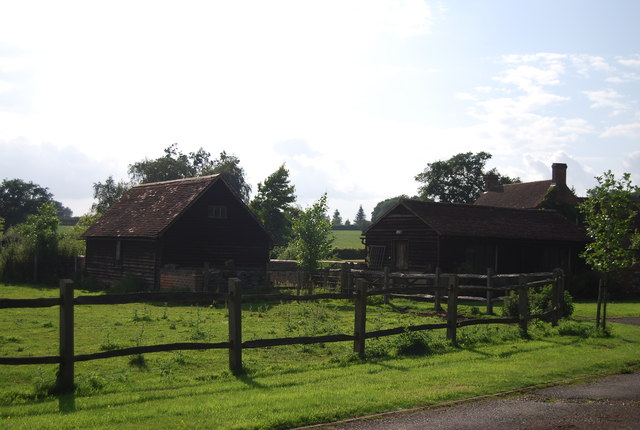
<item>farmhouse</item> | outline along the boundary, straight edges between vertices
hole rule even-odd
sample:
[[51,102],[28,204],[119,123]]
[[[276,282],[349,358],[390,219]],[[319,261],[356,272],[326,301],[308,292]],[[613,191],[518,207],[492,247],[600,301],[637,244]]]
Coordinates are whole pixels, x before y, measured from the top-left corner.
[[510,273],[548,271],[559,267],[571,271],[578,264],[577,255],[584,245],[586,238],[581,230],[556,212],[533,209],[518,209],[473,205],[428,202],[403,199],[364,232],[369,267],[378,268],[387,266],[394,270],[426,272],[433,272],[437,267],[446,272],[468,272],[483,273],[489,267],[497,273]]
[[567,206],[574,207],[580,200],[567,185],[566,180],[567,165],[563,163],[553,163],[552,168],[552,178],[549,180],[503,185],[498,184],[498,176],[491,174],[484,176],[484,192],[473,204],[479,205],[510,208],[531,209],[561,209]]
[[272,240],[270,235],[249,209],[229,187],[219,174],[201,177],[137,185],[132,188],[86,231],[86,269],[89,275],[110,283],[121,279],[126,275],[132,275],[145,281],[148,289],[179,287],[198,290],[198,281],[193,278],[202,275],[205,262],[212,268],[245,275],[253,280],[265,278]]

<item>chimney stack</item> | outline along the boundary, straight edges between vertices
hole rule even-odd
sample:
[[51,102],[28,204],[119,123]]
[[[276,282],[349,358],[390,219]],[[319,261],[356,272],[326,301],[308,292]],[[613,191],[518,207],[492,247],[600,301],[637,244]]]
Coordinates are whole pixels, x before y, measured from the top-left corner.
[[552,163],[552,182],[557,186],[566,186],[566,176],[567,164],[563,163]]
[[498,175],[491,173],[484,175],[484,191],[486,192],[490,191],[495,188],[499,186],[499,180]]

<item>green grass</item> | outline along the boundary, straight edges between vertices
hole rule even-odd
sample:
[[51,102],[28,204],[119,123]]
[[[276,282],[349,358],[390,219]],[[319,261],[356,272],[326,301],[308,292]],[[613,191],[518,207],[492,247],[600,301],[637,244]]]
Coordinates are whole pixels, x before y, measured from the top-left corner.
[[[443,329],[426,335],[408,334],[367,341],[368,354],[380,357],[362,361],[354,358],[349,341],[322,345],[299,345],[245,350],[243,358],[246,374],[235,378],[228,372],[226,351],[191,351],[149,354],[134,360],[128,357],[82,362],[76,365],[77,392],[74,398],[47,396],[55,376],[56,366],[0,366],[0,428],[107,428],[285,428],[395,409],[424,405],[529,386],[538,383],[639,365],[640,327],[612,323],[611,337],[560,336],[558,330],[546,324],[532,324],[532,340],[519,339],[517,327],[493,326],[468,327],[460,330],[460,347],[454,348],[445,342]],[[226,339],[227,315],[224,305],[174,306],[162,304],[148,305],[77,306],[76,311],[76,354],[130,346],[185,341],[220,341]],[[329,301],[321,303],[244,304],[243,339],[352,332],[353,308],[349,301]],[[0,310],[0,356],[17,356],[57,354],[58,308]],[[394,300],[391,305],[377,304],[368,307],[368,330],[437,321],[431,304]],[[57,288],[0,285],[0,297],[15,298],[56,297]],[[420,339],[429,347],[420,355],[399,355],[400,348],[415,345]],[[461,313],[479,313],[470,304],[460,306]],[[574,322],[580,327],[591,327],[591,322]],[[481,317],[485,307],[479,307]]]
[[359,230],[333,230],[332,233],[334,237],[334,241],[333,246],[336,248],[344,248],[363,249],[364,247],[360,238],[361,238],[362,232]]
[[[622,301],[611,301],[607,303],[607,317],[640,317],[640,300],[626,300]],[[579,302],[575,302],[574,318],[591,319],[595,318],[596,316],[597,307],[595,302]]]

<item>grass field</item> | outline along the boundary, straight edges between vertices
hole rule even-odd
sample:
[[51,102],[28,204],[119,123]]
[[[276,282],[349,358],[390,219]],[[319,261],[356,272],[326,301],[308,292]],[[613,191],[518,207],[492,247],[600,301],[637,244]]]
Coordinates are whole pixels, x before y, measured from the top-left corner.
[[[76,367],[77,394],[72,398],[46,395],[55,378],[56,365],[0,366],[0,428],[14,429],[103,428],[285,428],[400,408],[406,408],[518,388],[549,381],[640,365],[640,327],[611,323],[612,336],[600,336],[592,332],[593,323],[569,321],[555,329],[544,323],[532,324],[530,340],[521,340],[516,327],[494,326],[467,327],[460,330],[460,345],[452,348],[444,339],[444,331],[430,332],[425,339],[427,347],[418,355],[407,354],[406,347],[415,344],[415,337],[409,334],[368,341],[367,352],[371,358],[364,361],[355,358],[349,342],[315,345],[300,345],[244,350],[245,375],[234,377],[228,372],[226,351],[199,351],[147,354],[142,359],[125,357],[78,363]],[[113,348],[159,343],[225,340],[227,331],[225,306],[172,306],[161,303],[150,305],[77,306],[76,311],[76,354],[87,353]],[[243,339],[348,333],[353,330],[353,306],[347,301],[328,301],[318,304],[302,303],[245,305],[243,312]],[[57,354],[58,308],[0,310],[0,356],[21,356]],[[431,304],[394,300],[391,305],[377,304],[368,307],[368,330],[435,321]],[[56,297],[59,293],[54,287],[0,285],[0,298]],[[640,302],[611,303],[608,310],[610,316],[640,315]],[[577,303],[577,316],[595,315],[594,303]],[[483,308],[462,305],[461,313],[482,315]]]
[[344,248],[363,249],[364,247],[361,240],[362,232],[359,230],[333,230],[332,233],[334,237],[334,241],[333,246],[336,248]]

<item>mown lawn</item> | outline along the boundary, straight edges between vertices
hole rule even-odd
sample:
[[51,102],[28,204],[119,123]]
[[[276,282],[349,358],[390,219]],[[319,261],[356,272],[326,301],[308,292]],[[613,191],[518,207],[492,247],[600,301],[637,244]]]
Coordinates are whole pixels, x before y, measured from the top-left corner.
[[[592,333],[592,322],[570,322],[555,329],[544,323],[532,324],[530,340],[521,340],[516,327],[494,326],[469,327],[459,330],[460,345],[452,348],[444,339],[444,331],[435,331],[421,338],[408,334],[367,341],[368,361],[355,359],[349,341],[322,345],[296,345],[243,351],[246,374],[235,378],[228,372],[226,351],[194,351],[148,354],[136,360],[126,357],[76,363],[77,395],[57,398],[46,393],[54,382],[56,366],[0,366],[0,428],[197,428],[286,428],[394,409],[412,407],[529,386],[538,383],[640,365],[640,327],[611,323],[612,336],[599,336]],[[227,314],[224,305],[176,306],[161,303],[144,305],[76,306],[76,353],[87,353],[117,347],[186,341],[223,341],[227,334]],[[244,339],[353,332],[353,307],[349,301],[329,301],[321,303],[246,304],[243,310],[243,333]],[[0,356],[48,355],[57,353],[58,309],[0,309]],[[431,304],[394,300],[392,305],[374,304],[368,307],[368,330],[437,321]],[[28,298],[57,296],[57,289],[32,286],[0,286],[0,298]],[[618,310],[611,304],[609,315],[640,310],[639,302]],[[483,307],[461,306],[461,312],[482,315]],[[592,304],[581,303],[576,306],[579,315],[589,314]]]
[[333,230],[332,233],[334,238],[333,247],[338,248],[342,248],[363,249],[364,246],[361,240],[362,232],[359,230]]

